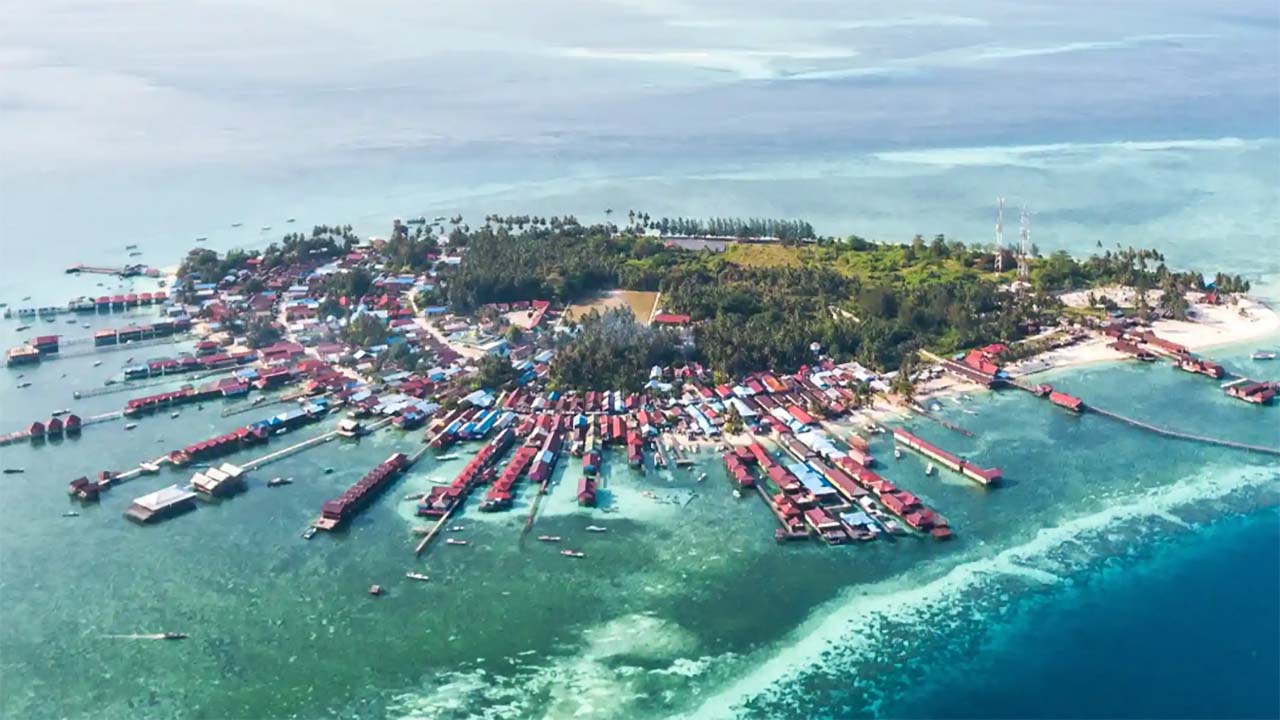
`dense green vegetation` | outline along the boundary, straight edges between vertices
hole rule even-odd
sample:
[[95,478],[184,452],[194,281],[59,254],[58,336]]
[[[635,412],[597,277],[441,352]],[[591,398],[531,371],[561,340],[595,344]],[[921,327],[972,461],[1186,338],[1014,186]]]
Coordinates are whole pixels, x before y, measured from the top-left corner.
[[[651,220],[647,214],[638,216],[639,224],[643,227],[658,231],[665,235],[709,236],[731,238],[777,238],[784,241],[798,241],[816,238],[812,225],[803,220],[746,218],[711,218],[704,220],[680,217]],[[637,219],[633,212],[633,222]]]
[[477,371],[472,377],[472,388],[489,388],[494,389],[503,387],[517,377],[517,373],[510,360],[505,357],[493,354],[486,354],[476,364]]
[[343,336],[346,341],[356,347],[368,347],[381,345],[386,342],[388,334],[387,326],[383,321],[370,314],[363,313],[353,317],[343,329]]
[[[842,359],[852,358],[877,369],[893,369],[920,347],[947,354],[984,342],[1016,340],[1039,325],[1054,322],[1063,311],[1057,292],[1114,284],[1166,290],[1166,313],[1185,313],[1181,292],[1205,286],[1199,273],[1170,271],[1157,251],[1118,248],[1079,261],[1065,253],[1029,258],[1031,286],[1014,292],[1016,259],[1005,250],[1004,272],[996,272],[997,256],[989,247],[967,245],[936,235],[930,242],[919,236],[904,244],[872,243],[856,237],[840,240],[825,238],[801,245],[739,244],[720,254],[669,248],[633,229],[653,223],[641,214],[625,232],[610,224],[583,226],[570,218],[513,226],[494,215],[480,230],[466,233],[466,261],[445,278],[451,305],[466,312],[486,303],[538,298],[566,301],[605,287],[661,291],[663,308],[691,315],[697,356],[718,371],[732,375],[763,368],[790,370],[815,358],[815,350]],[[573,342],[557,380],[565,385],[607,386],[595,373],[619,378],[618,386],[635,384],[611,368],[622,367],[635,351],[623,343],[611,344],[596,322]],[[1236,279],[1219,277],[1219,288],[1237,287]],[[748,221],[727,221],[719,229]]]
[[267,318],[255,317],[248,324],[245,330],[246,341],[247,347],[255,349],[271,345],[279,341],[283,335],[282,330],[278,325]]
[[629,307],[610,308],[602,314],[593,311],[583,318],[573,339],[557,352],[551,366],[552,387],[638,390],[647,380],[649,371],[653,365],[668,366],[680,357],[680,341],[673,331],[637,324]]

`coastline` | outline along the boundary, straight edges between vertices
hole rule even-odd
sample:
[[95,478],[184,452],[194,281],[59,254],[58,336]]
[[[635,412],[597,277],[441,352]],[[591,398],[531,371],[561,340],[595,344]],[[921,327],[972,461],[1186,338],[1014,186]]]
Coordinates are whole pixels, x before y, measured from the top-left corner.
[[[1183,320],[1161,319],[1151,323],[1151,330],[1164,339],[1184,345],[1187,349],[1197,352],[1252,342],[1280,335],[1280,314],[1258,298],[1240,295],[1237,304],[1211,305],[1193,305],[1195,319]],[[1083,342],[1067,347],[1049,351],[1011,364],[1008,368],[1016,377],[1049,371],[1128,359],[1128,355],[1108,347],[1111,339],[1104,336],[1094,336]]]

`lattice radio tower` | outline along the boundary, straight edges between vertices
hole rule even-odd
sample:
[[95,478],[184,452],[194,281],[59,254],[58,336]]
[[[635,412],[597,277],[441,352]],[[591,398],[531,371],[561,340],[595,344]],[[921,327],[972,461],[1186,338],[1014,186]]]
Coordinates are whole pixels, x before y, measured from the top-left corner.
[[1018,263],[1017,274],[1020,279],[1025,280],[1029,277],[1029,258],[1031,242],[1030,218],[1031,214],[1024,205],[1021,210],[1020,217],[1020,245],[1018,255]]
[[1005,271],[1004,262],[1003,220],[1004,201],[1004,197],[997,197],[997,213],[995,231],[995,268],[996,272],[1001,272]]

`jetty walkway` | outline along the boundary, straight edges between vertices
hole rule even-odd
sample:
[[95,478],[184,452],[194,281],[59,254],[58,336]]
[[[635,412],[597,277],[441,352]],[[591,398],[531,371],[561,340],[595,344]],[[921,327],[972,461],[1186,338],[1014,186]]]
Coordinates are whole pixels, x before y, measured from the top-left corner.
[[1213,445],[1251,452],[1276,456],[1280,456],[1280,448],[1256,445],[1229,440],[1199,435],[1165,428],[1141,421],[1107,410],[1091,405],[1086,405],[1086,410],[1104,416],[1131,426],[1170,438]]
[[[1086,402],[1081,409],[1085,412],[1092,412],[1133,427],[1169,438],[1211,445],[1267,455],[1280,456],[1280,448],[1252,444],[1170,429],[1123,415]],[[1039,396],[1037,389],[1013,379],[1005,379],[1005,384]]]

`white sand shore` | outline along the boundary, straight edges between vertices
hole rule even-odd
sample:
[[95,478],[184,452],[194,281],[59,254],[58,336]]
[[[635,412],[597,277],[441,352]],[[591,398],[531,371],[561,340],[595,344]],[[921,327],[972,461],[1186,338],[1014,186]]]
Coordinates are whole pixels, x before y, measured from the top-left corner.
[[1156,334],[1171,341],[1180,343],[1192,350],[1199,350],[1258,339],[1280,333],[1280,314],[1258,301],[1242,296],[1235,305],[1194,305],[1195,317],[1190,321],[1161,320],[1153,323],[1152,328]]
[[[1185,321],[1167,320],[1154,321],[1151,328],[1158,336],[1183,345],[1193,351],[1202,351],[1219,346],[1246,342],[1280,334],[1280,313],[1258,301],[1244,296],[1237,297],[1234,304],[1212,305],[1197,303],[1202,293],[1188,293],[1187,299],[1191,304],[1190,319]],[[1126,355],[1107,347],[1111,338],[1097,336],[1076,345],[1048,352],[1009,366],[1007,370],[1016,375],[1100,362],[1123,360]],[[1133,292],[1125,288],[1112,288],[1095,294],[1107,295],[1120,304],[1132,304]],[[1080,306],[1086,303],[1086,293],[1077,292],[1063,295],[1065,304]],[[1160,291],[1153,291],[1148,295],[1151,303],[1158,303]]]

